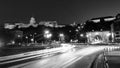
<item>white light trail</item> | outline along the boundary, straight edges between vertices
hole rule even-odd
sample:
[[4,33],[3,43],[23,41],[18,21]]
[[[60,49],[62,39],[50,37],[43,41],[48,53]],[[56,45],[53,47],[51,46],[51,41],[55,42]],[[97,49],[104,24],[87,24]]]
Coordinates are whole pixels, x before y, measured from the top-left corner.
[[[70,51],[68,50],[72,50],[71,47],[72,49],[72,45],[66,44],[61,44],[65,47],[61,47],[60,51],[64,51],[65,49],[65,53],[55,56],[49,57],[50,58],[46,58],[32,62],[27,63],[19,65],[16,66],[16,68],[20,67],[23,68],[41,68],[39,67],[46,68],[65,68],[79,60],[86,56],[91,55],[104,50],[108,48],[117,48],[119,47],[109,46],[89,46],[89,47],[78,50]],[[74,47],[73,49],[75,49]]]
[[[28,64],[27,66],[23,66],[23,68],[40,68],[38,67],[47,68],[59,68],[64,67],[62,68],[67,67],[67,65],[71,64],[77,61],[78,60],[79,60],[85,56],[95,53],[104,49],[104,47],[88,47],[83,49],[82,49],[78,51],[71,51],[65,52],[65,53],[60,55],[59,57],[59,55],[57,56],[50,57],[45,59],[40,60],[30,65]],[[68,47],[63,47],[63,50],[66,48]],[[68,45],[66,44],[61,44],[64,45]],[[69,46],[68,48],[70,48]]]

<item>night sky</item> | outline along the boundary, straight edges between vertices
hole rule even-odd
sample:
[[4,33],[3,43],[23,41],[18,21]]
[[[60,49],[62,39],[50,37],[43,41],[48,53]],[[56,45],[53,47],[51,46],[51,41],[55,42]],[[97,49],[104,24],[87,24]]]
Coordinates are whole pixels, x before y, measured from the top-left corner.
[[118,13],[120,13],[120,0],[4,0],[0,0],[0,21],[1,23],[9,21],[18,21],[22,22],[29,21],[30,17],[32,16],[36,18],[37,22],[42,21],[56,21],[60,24],[70,24],[74,22],[79,23],[83,23],[87,20],[93,18],[105,16],[114,16]]

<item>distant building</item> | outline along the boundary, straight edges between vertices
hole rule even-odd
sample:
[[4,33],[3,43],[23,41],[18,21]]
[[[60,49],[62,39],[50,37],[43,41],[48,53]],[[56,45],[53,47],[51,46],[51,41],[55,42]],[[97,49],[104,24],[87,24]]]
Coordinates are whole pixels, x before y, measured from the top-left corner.
[[13,24],[7,23],[4,24],[4,28],[8,29],[12,29],[17,26],[19,27],[17,28],[26,28],[30,26],[37,27],[38,25],[38,23],[37,25],[34,17],[31,17],[29,23],[28,24],[22,23],[17,23]]
[[30,23],[31,24],[35,24],[36,22],[35,18],[33,17],[31,17],[30,20],[29,24]]
[[84,26],[83,30],[86,34],[88,44],[89,43],[94,43],[92,44],[101,43],[106,43],[113,42],[112,38],[113,40],[113,33],[114,35],[113,31],[113,27],[111,26],[114,22],[116,19],[116,17],[114,16],[105,16],[107,17],[103,17],[93,18],[89,20],[87,20],[86,24]]
[[116,18],[114,22],[111,27],[112,27],[112,31],[114,32],[113,36],[114,40],[114,42],[119,42],[120,44],[120,14],[118,14],[117,13]]
[[38,25],[43,25],[52,27],[56,27],[57,26],[57,22],[55,21],[42,21],[38,23],[40,24]]
[[29,23],[29,24],[20,23],[16,23],[15,25],[19,25],[19,28],[26,28],[30,26],[37,27],[39,25],[35,23],[37,22],[36,21],[34,17],[31,17]]
[[109,21],[112,21],[116,19],[116,17],[114,16],[105,16],[107,17],[103,17],[93,18],[88,21],[91,21],[95,23],[101,23]]
[[16,26],[13,24],[5,23],[4,26],[5,29],[12,29]]
[[89,20],[87,20],[86,24],[84,26],[84,30],[85,32],[98,31],[111,31],[111,24],[113,24],[115,19],[117,18],[113,16],[108,16],[106,17],[93,18]]
[[15,23],[16,26],[18,26],[18,28],[24,28],[29,27],[29,24],[19,23]]
[[72,26],[76,26],[77,25],[75,21],[74,23],[70,24]]

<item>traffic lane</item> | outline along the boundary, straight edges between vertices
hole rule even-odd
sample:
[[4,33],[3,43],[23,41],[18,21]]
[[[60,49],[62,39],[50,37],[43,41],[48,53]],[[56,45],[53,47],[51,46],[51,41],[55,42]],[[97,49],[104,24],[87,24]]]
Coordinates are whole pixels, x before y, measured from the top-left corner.
[[[104,60],[106,59],[103,56],[105,51],[106,52],[106,51],[109,52],[110,51],[111,52],[111,51],[120,50],[120,47],[119,46],[101,46],[104,47],[104,50],[103,51],[100,51],[87,56],[85,56],[79,61],[79,59],[78,60],[76,60],[76,62],[73,64],[69,66],[67,68],[104,68]],[[94,67],[95,66],[94,63],[96,61],[96,59],[99,60],[98,62],[102,62],[99,65],[97,65],[97,67]],[[117,56],[119,54],[120,57],[120,52],[117,52]],[[98,59],[99,57],[102,57],[102,58]],[[106,66],[108,66],[106,65]],[[116,54],[116,53],[115,53]],[[101,60],[100,59],[101,59]],[[119,60],[119,59],[118,59]],[[120,62],[120,61],[119,62]],[[114,68],[114,67],[113,67]]]
[[98,56],[99,54],[103,53],[103,50],[96,52],[92,54],[85,56],[81,59],[73,60],[76,62],[66,67],[67,68],[92,68],[95,60]]
[[[8,56],[5,58],[3,57],[2,57],[1,60],[3,59],[2,58],[3,58],[6,60],[4,62],[4,60],[2,61],[1,62],[0,60],[1,64],[0,62],[0,67],[3,67],[1,68],[6,67],[12,66],[23,63],[28,61],[29,63],[29,60],[34,60],[36,57],[36,59],[39,58],[43,57],[41,58],[45,57],[54,56],[54,55],[63,53],[73,48],[74,47],[62,47],[60,48],[52,49],[43,51],[39,51],[35,52],[37,51],[34,52],[36,55],[24,57],[14,59],[8,60],[7,61],[6,58],[11,59],[10,58],[10,57],[13,58],[17,57],[15,56],[20,56],[22,55],[17,55],[8,57]],[[29,55],[31,55],[30,53]],[[33,55],[33,52],[32,53]],[[45,52],[47,53],[44,53]],[[40,54],[41,53],[43,54]],[[23,56],[24,56],[24,55],[23,54]]]
[[[58,52],[58,53],[46,55],[45,56],[41,56],[34,58],[26,60],[24,60],[16,62],[8,63],[4,64],[0,64],[0,68],[10,68],[8,67],[14,68],[15,65],[18,65],[27,63],[33,61],[42,59],[48,57],[50,57],[61,54],[61,52]],[[26,56],[26,58],[27,58],[27,57]],[[21,57],[21,59],[22,59],[22,58]],[[18,58],[18,60],[19,60],[19,59]],[[11,61],[12,61],[12,60],[11,59]],[[17,66],[17,68],[18,68],[18,67]]]
[[[67,51],[68,52],[63,53],[59,53],[58,55],[58,53],[53,55],[53,56],[51,56],[47,55],[42,57],[38,57],[30,62],[25,63],[21,64],[15,66],[15,65],[9,68],[15,68],[27,66],[27,65],[32,64],[37,62],[41,62],[48,61],[46,60],[52,58],[52,59],[51,60],[55,58],[56,58],[56,60],[59,56],[64,55],[62,56],[67,55],[66,53],[70,52],[68,53],[76,51],[80,49],[85,48],[83,47],[76,48],[76,47],[72,49]],[[51,57],[55,57],[53,58]],[[41,63],[41,64],[42,64],[43,63]]]
[[[77,49],[75,48],[67,52],[60,55],[55,56],[46,58],[39,60],[28,63],[15,66],[13,67],[15,68],[19,68],[17,67],[24,68],[67,68],[67,67],[75,62],[77,61],[75,60],[79,60],[88,55],[95,53],[104,49],[106,47],[101,47],[97,46],[93,47],[95,46],[91,46],[83,49]],[[12,66],[11,68],[13,68]]]

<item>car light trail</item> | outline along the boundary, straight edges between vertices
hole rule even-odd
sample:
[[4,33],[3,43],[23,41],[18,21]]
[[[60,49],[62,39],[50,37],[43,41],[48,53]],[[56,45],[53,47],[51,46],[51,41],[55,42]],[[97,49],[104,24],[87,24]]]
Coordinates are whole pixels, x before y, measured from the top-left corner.
[[[63,67],[64,68],[70,65],[79,60],[85,56],[95,53],[99,51],[104,50],[105,47],[100,47],[102,46],[98,47],[100,46],[94,47],[95,46],[91,46],[77,51],[69,51],[57,56],[55,56],[44,59],[33,62],[33,64],[25,66],[24,67],[24,63],[22,67],[22,65],[19,67],[24,68],[40,68],[38,67],[47,68],[59,68]],[[65,47],[63,47],[63,50],[67,48]],[[68,49],[70,48],[72,47],[68,47]],[[18,67],[20,66],[15,66]]]
[[[40,68],[38,67],[47,68],[66,68],[70,65],[72,65],[72,64],[86,56],[88,56],[98,52],[101,52],[107,49],[116,49],[120,47],[115,46],[117,47],[111,46],[91,46],[78,50],[73,50],[75,49],[74,46],[67,44],[61,44],[64,45],[60,48],[55,49],[51,50],[44,51],[44,52],[48,52],[49,53],[44,53],[43,56],[43,58],[39,60],[26,63],[25,63],[18,65],[10,67],[12,68],[19,68],[17,67],[26,68]],[[48,56],[53,54],[58,52],[62,52],[64,54],[60,54],[55,56],[49,57]],[[41,55],[37,55],[35,56],[30,56],[33,57],[38,57]],[[44,58],[44,57],[48,57],[48,58]]]
[[[0,61],[1,63],[0,64],[5,64],[19,61],[30,59],[38,57],[47,57],[56,53],[60,52],[62,52],[60,53],[65,52],[71,49],[72,48],[74,47],[60,47],[60,48],[46,49],[47,50],[34,51],[21,54],[8,56],[2,57],[0,57]],[[6,62],[6,60],[7,60],[7,61]],[[9,60],[10,60],[10,61],[9,62]],[[4,63],[4,61],[5,61],[5,62]]]

